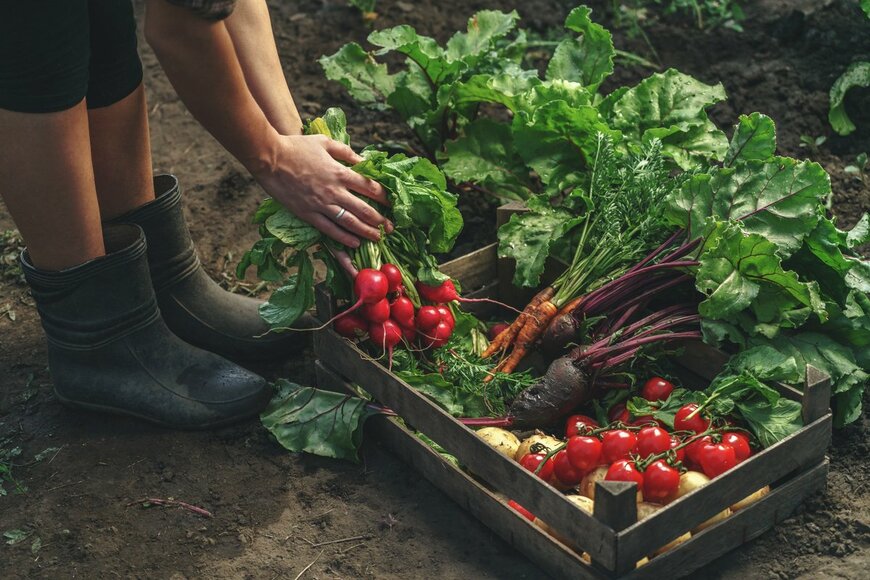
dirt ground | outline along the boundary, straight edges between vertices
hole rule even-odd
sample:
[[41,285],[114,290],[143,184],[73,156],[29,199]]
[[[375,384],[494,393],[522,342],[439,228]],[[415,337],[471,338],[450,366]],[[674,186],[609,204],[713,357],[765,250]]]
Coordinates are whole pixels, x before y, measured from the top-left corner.
[[[296,578],[304,569],[306,578],[541,578],[542,572],[371,440],[366,444],[361,465],[283,452],[255,421],[209,433],[172,433],[126,419],[76,413],[63,409],[53,398],[39,322],[25,288],[4,265],[0,279],[0,450],[21,446],[13,476],[27,489],[0,498],[0,533],[21,529],[26,539],[0,542],[0,578]],[[722,28],[704,34],[680,17],[644,27],[663,64],[725,86],[731,99],[714,112],[722,127],[733,125],[737,114],[760,110],[777,120],[781,153],[816,158],[831,174],[835,195],[833,210],[848,227],[870,206],[870,191],[843,169],[862,151],[870,151],[870,91],[853,91],[846,104],[859,130],[848,138],[834,136],[826,120],[828,87],[855,56],[870,57],[870,28],[853,2],[762,0],[750,4],[743,34]],[[861,578],[870,565],[870,487],[868,483],[868,422],[867,415],[834,435],[828,489],[812,498],[781,526],[697,572],[698,578]],[[142,47],[156,170],[176,173],[186,188],[187,214],[203,260],[211,274],[222,279],[257,235],[247,220],[263,194],[186,112],[146,45]],[[352,39],[363,43],[368,29],[344,2],[273,0],[273,19],[285,70],[303,117],[335,104],[347,110],[355,144],[408,137],[390,114],[359,110],[339,87],[325,81],[316,59]],[[441,40],[463,25],[468,15],[482,7],[513,8],[513,2],[447,0],[423,7],[414,3],[379,0],[377,27],[408,23]],[[573,2],[533,0],[516,4],[526,26],[542,34],[560,24]],[[258,370],[271,377],[289,377],[303,384],[313,382],[310,352],[301,352],[280,364]],[[474,236],[463,239],[469,249],[494,236],[488,205],[482,202],[479,215],[466,217]],[[173,498],[206,508],[215,515],[210,520],[178,508],[143,507],[144,498]],[[651,57],[644,41],[616,31],[617,47]],[[622,67],[604,89],[645,76],[642,70]],[[829,137],[815,152],[799,147],[801,135]],[[597,17],[610,24],[609,2],[591,2]],[[8,215],[0,208],[0,231],[14,227]]]

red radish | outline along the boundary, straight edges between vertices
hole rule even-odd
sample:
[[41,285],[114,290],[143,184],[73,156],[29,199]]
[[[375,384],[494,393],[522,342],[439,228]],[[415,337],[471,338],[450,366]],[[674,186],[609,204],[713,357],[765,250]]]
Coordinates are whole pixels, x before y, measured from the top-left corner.
[[412,326],[404,326],[399,322],[403,336],[404,340],[409,344],[413,342],[417,337],[417,333],[416,329]]
[[423,306],[417,311],[416,320],[416,325],[418,330],[422,332],[428,331],[434,329],[441,321],[441,315],[435,306]]
[[438,348],[446,344],[452,334],[452,329],[446,322],[441,321],[432,329],[423,331],[423,330],[420,331],[423,343],[426,348]]
[[382,323],[390,318],[391,308],[388,300],[386,298],[372,304],[364,304],[361,308],[361,313],[364,318],[370,322],[375,323]]
[[455,301],[471,303],[478,302],[489,302],[514,311],[520,313],[520,311],[508,305],[492,299],[486,298],[478,298],[474,299],[460,297],[452,280],[448,279],[438,286],[430,286],[417,281],[416,286],[421,298],[427,301],[440,304],[444,304]]
[[391,314],[392,318],[398,322],[403,326],[414,326],[415,311],[413,303],[408,297],[400,296],[394,300],[390,306]]
[[323,327],[339,319],[348,315],[359,308],[364,304],[373,304],[385,299],[388,292],[388,281],[386,276],[380,271],[368,268],[359,271],[354,281],[354,292],[358,299],[353,305],[324,324]]
[[455,326],[455,319],[449,307],[442,305],[436,306],[436,308],[441,316],[441,320],[447,323],[451,327],[451,331]]
[[488,335],[489,340],[492,341],[500,334],[510,326],[506,323],[497,323],[489,328]]
[[335,331],[341,336],[354,339],[363,337],[367,332],[368,326],[368,322],[354,312],[348,315],[335,321],[334,326]]
[[387,277],[388,283],[388,292],[395,292],[402,287],[403,283],[401,270],[396,265],[388,263],[386,263],[381,266],[380,271]]
[[392,354],[394,347],[402,341],[403,334],[400,326],[393,321],[389,319],[381,323],[372,323],[369,327],[369,334],[372,341],[381,348],[388,352],[389,360],[389,369],[392,365]]

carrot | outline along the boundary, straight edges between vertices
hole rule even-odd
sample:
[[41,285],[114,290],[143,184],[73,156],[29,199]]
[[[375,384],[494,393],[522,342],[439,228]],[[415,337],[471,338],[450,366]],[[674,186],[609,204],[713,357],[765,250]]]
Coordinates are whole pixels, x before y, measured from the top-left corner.
[[564,315],[571,314],[583,301],[586,295],[582,295],[576,298],[575,298],[560,308],[557,314],[554,318]]
[[552,286],[548,286],[537,294],[532,299],[519,316],[513,321],[509,327],[498,335],[490,344],[482,355],[484,359],[499,352],[507,350],[525,324],[530,314],[535,311],[542,302],[550,300],[556,291]]
[[531,315],[517,337],[511,354],[498,366],[498,372],[507,373],[513,372],[519,363],[538,340],[558,311],[557,307],[548,300],[541,303],[533,315]]

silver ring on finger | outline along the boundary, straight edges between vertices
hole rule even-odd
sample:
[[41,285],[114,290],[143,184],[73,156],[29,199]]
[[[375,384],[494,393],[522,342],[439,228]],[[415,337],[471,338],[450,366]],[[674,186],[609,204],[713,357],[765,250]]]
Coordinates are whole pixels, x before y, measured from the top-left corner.
[[337,221],[341,219],[345,214],[347,210],[344,208],[340,208],[339,210],[334,217],[334,221]]

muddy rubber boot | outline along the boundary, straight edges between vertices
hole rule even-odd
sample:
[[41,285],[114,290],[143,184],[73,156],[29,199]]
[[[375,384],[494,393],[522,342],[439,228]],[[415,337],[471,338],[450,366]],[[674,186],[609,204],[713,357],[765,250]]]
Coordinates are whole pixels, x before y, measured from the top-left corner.
[[[228,292],[211,279],[204,270],[198,258],[182,211],[180,190],[177,179],[172,175],[159,175],[154,178],[156,199],[111,221],[111,223],[133,223],[143,228],[148,244],[148,260],[160,310],[167,325],[176,335],[191,344],[234,360],[271,359],[289,355],[305,346],[311,338],[309,332],[264,334],[270,329],[259,315],[258,309],[262,301]],[[298,324],[302,327],[313,327],[313,319],[308,317]]]
[[256,415],[267,403],[271,393],[264,379],[219,356],[187,344],[172,333],[161,318],[148,270],[145,238],[140,228],[132,225],[106,226],[104,233],[107,255],[63,271],[47,271],[35,268],[25,250],[21,257],[22,266],[36,304],[48,342],[48,359],[56,395],[61,402],[75,407],[131,415],[172,428],[201,429],[230,423]]

